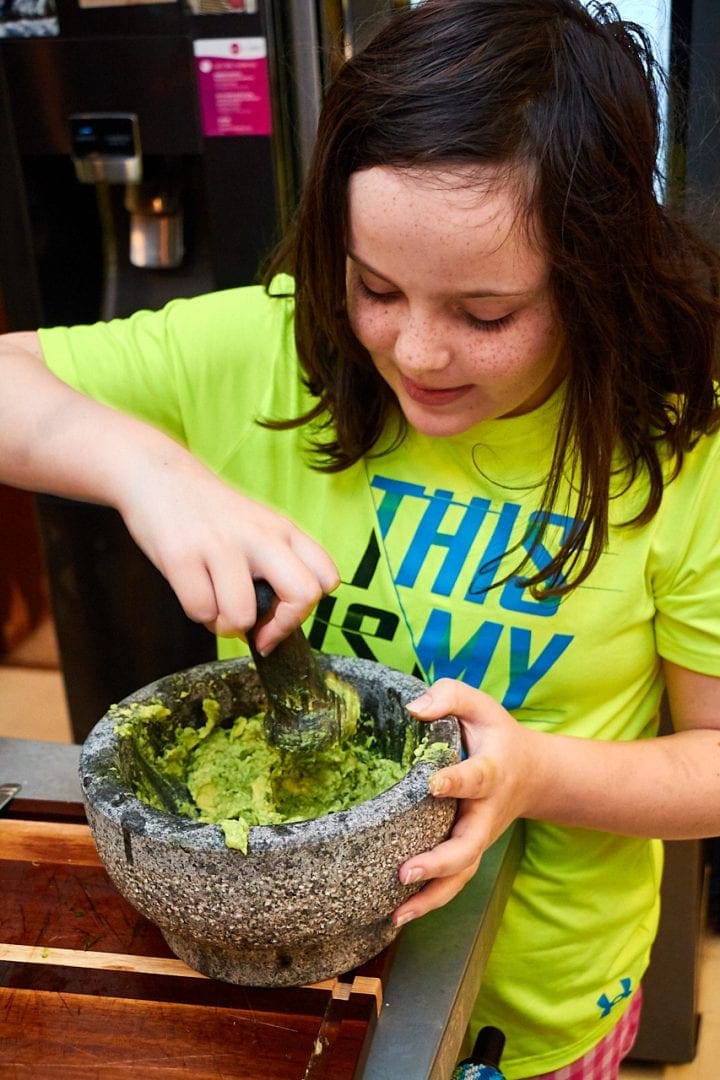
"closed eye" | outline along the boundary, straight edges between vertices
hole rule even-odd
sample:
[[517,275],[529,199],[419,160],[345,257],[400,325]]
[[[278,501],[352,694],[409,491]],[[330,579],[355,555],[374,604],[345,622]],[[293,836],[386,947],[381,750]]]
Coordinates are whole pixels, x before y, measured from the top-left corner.
[[514,311],[496,319],[486,320],[477,317],[468,312],[463,312],[463,317],[468,324],[475,329],[486,332],[495,332],[500,330],[512,322],[515,316]]
[[397,291],[390,289],[387,291],[377,291],[370,288],[362,278],[358,276],[357,281],[358,288],[362,295],[368,299],[379,302],[387,302],[401,295]]

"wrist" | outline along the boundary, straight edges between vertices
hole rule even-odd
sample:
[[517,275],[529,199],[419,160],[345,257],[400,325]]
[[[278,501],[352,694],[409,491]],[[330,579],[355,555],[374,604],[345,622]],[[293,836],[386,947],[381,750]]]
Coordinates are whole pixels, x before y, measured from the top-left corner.
[[524,761],[524,781],[522,795],[522,812],[520,816],[531,819],[552,819],[557,803],[561,767],[558,761],[557,742],[559,736],[549,733],[536,731],[522,726],[522,753]]

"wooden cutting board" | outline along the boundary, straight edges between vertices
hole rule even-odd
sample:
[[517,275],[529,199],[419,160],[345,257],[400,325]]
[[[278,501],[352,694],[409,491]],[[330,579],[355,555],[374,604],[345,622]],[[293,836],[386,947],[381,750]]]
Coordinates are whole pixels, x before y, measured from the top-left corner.
[[391,963],[391,948],[356,971],[310,987],[271,989],[239,987],[201,976],[172,955],[158,929],[135,911],[115,889],[99,861],[81,805],[15,800],[0,819],[0,1077],[20,1080],[166,1080],[351,1080],[360,1076],[382,1001],[383,983]]

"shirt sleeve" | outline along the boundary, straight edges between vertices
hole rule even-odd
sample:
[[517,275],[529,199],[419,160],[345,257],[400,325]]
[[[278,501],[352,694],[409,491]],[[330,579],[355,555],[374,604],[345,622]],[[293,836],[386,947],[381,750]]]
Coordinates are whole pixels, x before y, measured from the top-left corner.
[[718,493],[720,489],[720,439],[717,433],[702,438],[696,447],[686,455],[680,475],[666,488],[653,539],[650,567],[656,609],[655,628],[657,651],[660,656],[688,669],[720,677],[720,513],[718,509]]
[[141,311],[127,318],[86,326],[45,329],[38,332],[47,365],[61,379],[91,397],[152,424],[189,447],[211,466],[222,460],[244,427],[262,415],[279,414],[272,399],[275,387],[284,387],[286,408],[296,407],[291,388],[300,384],[292,338],[292,297],[268,295],[261,286],[253,286],[172,301],[160,311]]

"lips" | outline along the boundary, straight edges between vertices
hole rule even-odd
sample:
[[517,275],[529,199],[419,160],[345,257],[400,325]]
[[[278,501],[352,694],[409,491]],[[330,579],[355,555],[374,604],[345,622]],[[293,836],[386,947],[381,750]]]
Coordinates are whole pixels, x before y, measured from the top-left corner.
[[437,388],[422,386],[401,375],[401,381],[403,389],[409,398],[420,404],[430,406],[440,406],[454,403],[472,391],[472,384],[466,384],[461,386],[446,388]]

